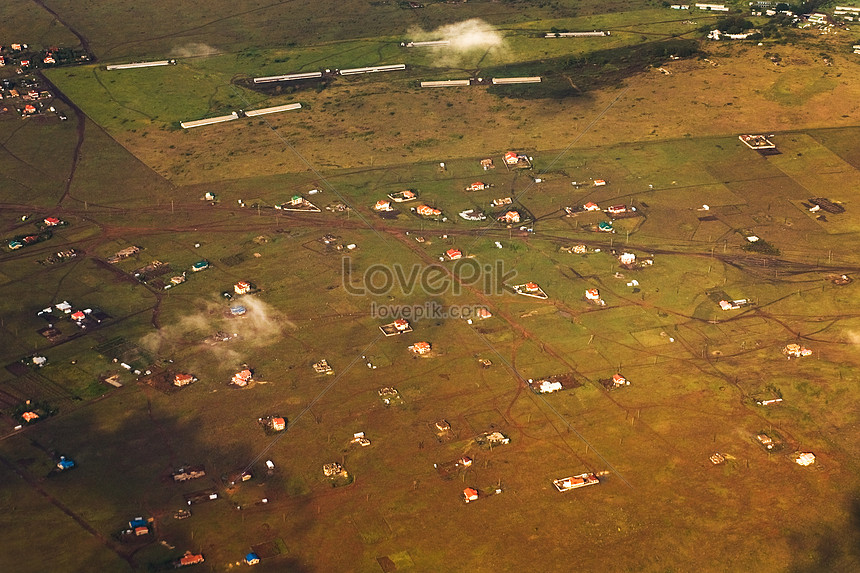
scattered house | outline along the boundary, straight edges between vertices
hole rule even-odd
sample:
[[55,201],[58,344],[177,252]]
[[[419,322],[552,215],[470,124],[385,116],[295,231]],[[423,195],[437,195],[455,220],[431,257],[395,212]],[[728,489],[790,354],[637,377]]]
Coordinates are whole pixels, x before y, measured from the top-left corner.
[[477,314],[477,318],[482,320],[490,318],[493,316],[491,312],[486,308],[482,307],[478,309]]
[[358,432],[354,434],[353,438],[350,443],[354,443],[359,445],[362,447],[366,447],[371,445],[371,441],[365,437],[365,432]]
[[421,205],[416,208],[416,213],[421,216],[426,217],[437,217],[442,214],[441,210],[436,209],[427,205]]
[[490,448],[501,445],[506,445],[510,443],[510,439],[497,430],[492,432],[486,432],[476,437],[475,440],[478,445]]
[[612,376],[611,381],[611,388],[617,388],[623,386],[629,386],[630,382],[624,377],[617,373]]
[[471,210],[466,210],[459,213],[460,217],[466,220],[475,221],[481,221],[486,220],[486,215],[480,211],[473,209],[469,209]]
[[593,183],[594,186],[604,186],[608,183],[604,180],[602,179],[595,179]]
[[772,450],[774,448],[775,444],[772,438],[766,434],[762,433],[755,436],[758,442],[768,450]]
[[636,258],[635,254],[627,252],[623,252],[619,257],[619,262],[623,265],[634,265]]
[[204,466],[196,466],[194,467],[182,467],[176,470],[172,475],[174,482],[183,482],[204,477],[206,475]]
[[70,317],[73,321],[77,322],[81,322],[82,321],[86,318],[86,314],[82,311],[77,311],[73,313],[72,313]]
[[77,466],[74,461],[61,455],[56,467],[61,471],[69,470]]
[[764,135],[739,135],[739,139],[750,148],[756,150],[774,149],[777,147]]
[[402,202],[406,202],[414,200],[418,198],[418,194],[411,190],[404,190],[399,192],[389,194],[388,197],[395,202],[399,203]]
[[275,205],[275,209],[288,211],[321,212],[321,210],[315,205],[300,195],[293,195],[289,202],[278,205]]
[[485,171],[489,169],[494,169],[495,167],[493,160],[494,159],[488,158],[480,160],[480,164],[481,166]]
[[316,373],[321,374],[325,374],[329,375],[334,374],[333,370],[328,363],[326,359],[323,359],[313,365],[313,368]]
[[145,520],[141,517],[137,517],[129,521],[129,529],[133,532],[135,536],[139,536],[146,535],[150,533],[149,521]]
[[559,479],[553,481],[554,486],[561,492],[564,492],[592,485],[596,485],[600,482],[593,472],[587,472],[575,476]]
[[499,217],[499,220],[505,223],[511,224],[515,224],[520,223],[521,219],[520,213],[514,210],[505,212],[505,214]]
[[465,503],[468,503],[479,499],[479,493],[477,489],[471,488],[465,488],[463,491],[463,495]]
[[239,295],[250,293],[253,287],[252,284],[248,282],[243,280],[244,281],[240,281],[234,285],[234,292]]
[[799,454],[795,460],[797,464],[803,466],[807,466],[812,465],[815,461],[815,455],[810,452],[804,452]]
[[255,565],[260,563],[260,557],[255,553],[251,552],[245,556],[244,561],[247,565]]
[[177,387],[183,387],[191,384],[199,380],[191,374],[183,373],[178,373],[174,375],[173,385]]
[[393,210],[393,209],[389,200],[379,200],[374,206],[374,210],[382,212],[389,212]]
[[445,256],[451,261],[456,260],[462,258],[462,253],[459,249],[451,248],[445,252]]
[[541,299],[547,299],[548,295],[544,292],[538,284],[533,282],[528,282],[521,285],[516,285],[512,287],[517,294]]
[[400,318],[402,319],[397,319],[393,322],[385,325],[379,327],[386,336],[392,336],[412,332],[411,326],[407,320]]
[[386,387],[378,389],[378,394],[384,404],[388,406],[393,402],[397,401],[401,401],[399,393],[395,388],[391,387]]
[[253,375],[250,369],[245,369],[240,371],[233,375],[231,382],[235,385],[240,387],[244,387],[248,385],[252,380]]
[[725,462],[725,456],[717,452],[710,456],[710,460],[714,465],[718,465]]
[[247,310],[244,306],[240,305],[236,305],[229,308],[230,315],[234,317],[238,316],[242,316],[246,314]]
[[465,191],[480,191],[485,189],[489,187],[489,186],[482,182],[475,182],[470,185],[471,186],[466,187]]
[[600,207],[596,203],[592,202],[588,202],[582,206],[585,211],[600,211]]
[[21,414],[21,418],[26,422],[29,423],[37,419],[39,419],[40,415],[36,413],[31,411],[28,411]]
[[[531,168],[531,161],[529,157],[514,151],[508,151],[503,156],[503,161],[506,167],[511,168]],[[494,83],[502,83],[502,82],[494,80]]]
[[609,207],[606,211],[609,215],[620,215],[626,213],[630,210],[626,205],[620,204],[618,205],[613,205]]
[[783,352],[789,359],[792,357],[798,358],[812,355],[813,351],[795,343],[790,343],[784,347]]
[[31,115],[36,113],[37,109],[31,104],[26,104],[23,109],[23,113],[26,115]]
[[606,232],[610,233],[614,232],[614,230],[611,222],[603,221],[599,222],[599,223],[597,228],[599,232]]
[[497,207],[507,205],[513,204],[513,199],[510,197],[504,197],[502,198],[496,198],[491,202],[491,206]]
[[442,419],[435,423],[435,427],[436,431],[442,433],[451,431],[450,423],[446,420]]
[[585,290],[585,298],[590,301],[600,306],[604,306],[605,302],[600,296],[599,290],[595,288]]
[[743,307],[752,304],[748,299],[739,299],[731,301],[721,300],[719,303],[721,309],[725,311],[731,310],[735,310]]
[[346,470],[339,463],[335,462],[331,462],[323,465],[323,472],[326,477],[334,478],[340,476],[346,476],[347,474]]
[[180,567],[192,565],[202,563],[205,561],[202,554],[193,554],[189,551],[186,551],[184,555],[180,558],[178,563]]
[[286,427],[286,420],[282,417],[272,417],[270,423],[271,427],[273,431],[280,432],[285,431]]
[[423,342],[417,342],[407,348],[414,353],[420,355],[425,355],[430,353],[431,347],[430,343],[421,341]]
[[187,280],[185,274],[181,274],[183,275],[178,275],[170,278],[169,283],[163,288],[168,289],[183,283]]
[[193,264],[191,268],[192,272],[198,272],[209,268],[210,264],[207,260],[201,260]]
[[540,393],[551,393],[564,390],[564,388],[561,382],[559,381],[541,380],[537,386],[537,391]]
[[59,218],[53,217],[47,217],[43,219],[43,222],[45,226],[59,226],[62,222]]

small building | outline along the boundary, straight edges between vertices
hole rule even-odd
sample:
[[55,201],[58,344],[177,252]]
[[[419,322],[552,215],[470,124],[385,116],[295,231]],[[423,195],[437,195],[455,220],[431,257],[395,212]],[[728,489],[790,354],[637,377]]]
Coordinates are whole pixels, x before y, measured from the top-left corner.
[[406,319],[397,319],[392,323],[396,330],[400,332],[404,332],[410,329],[410,324]]
[[249,293],[252,289],[252,285],[248,282],[243,280],[244,281],[240,281],[234,285],[234,292],[239,295],[245,294]]
[[600,301],[600,295],[598,289],[587,289],[585,292],[586,299],[593,301]]
[[612,224],[612,223],[605,221],[601,221],[598,225],[598,231],[603,232],[607,232],[611,233],[615,231],[614,230]]
[[31,411],[28,411],[21,414],[21,417],[24,421],[28,423],[40,418],[39,414],[36,413]]
[[241,305],[238,305],[230,307],[230,315],[235,317],[237,316],[241,316],[245,315],[247,311],[246,307]]
[[714,465],[718,465],[725,462],[725,456],[718,452],[710,456],[710,460]]
[[448,250],[447,250],[445,254],[448,259],[453,261],[462,258],[462,253],[459,249],[453,248]]
[[326,359],[323,359],[313,365],[314,371],[319,374],[334,374],[333,370],[328,363]]
[[473,221],[481,221],[486,220],[486,215],[482,212],[478,210],[473,209],[469,209],[461,212],[459,214],[460,217],[466,220]]
[[260,557],[255,553],[251,552],[245,556],[244,561],[247,565],[255,565],[260,563]]
[[150,533],[149,522],[141,517],[137,517],[129,521],[129,529],[133,532],[135,536],[141,536],[146,535]]
[[508,151],[503,155],[504,162],[508,165],[515,165],[519,162],[519,157],[517,153],[513,151]]
[[815,462],[815,455],[810,452],[803,452],[798,455],[795,461],[798,465],[805,466],[809,466]]
[[353,434],[354,436],[351,442],[359,445],[362,447],[367,447],[371,445],[371,441],[365,437],[365,432],[358,432]]
[[811,355],[813,351],[804,347],[799,344],[794,343],[790,343],[784,347],[783,352],[789,359],[792,357],[798,358],[807,356]]
[[323,472],[326,477],[331,477],[344,476],[348,473],[344,469],[339,463],[335,462],[331,462],[323,465]]
[[182,567],[202,563],[205,561],[202,554],[193,554],[189,551],[186,551],[184,555],[179,559],[179,566]]
[[421,216],[428,217],[436,217],[442,214],[441,210],[436,209],[431,207],[427,205],[421,205],[416,209],[416,213]]
[[210,264],[207,260],[201,260],[193,264],[191,268],[192,272],[198,272],[209,268]]
[[608,208],[607,213],[611,215],[619,215],[627,212],[628,210],[627,206],[622,204],[617,205],[613,205]]
[[190,480],[202,478],[206,476],[205,468],[202,466],[190,467],[182,467],[176,470],[172,475],[174,482],[185,482]]
[[481,182],[475,182],[466,188],[466,191],[478,191],[486,189],[488,187],[485,183]]
[[762,433],[757,435],[756,438],[759,443],[767,449],[770,450],[774,448],[774,442],[772,438],[766,434]]
[[601,179],[595,179],[593,184],[595,185],[593,186],[604,186],[608,183],[605,180]]
[[599,481],[595,474],[590,472],[586,472],[575,476],[554,480],[553,484],[560,492],[564,492],[592,485],[597,485]]
[[450,423],[446,420],[442,419],[435,423],[435,427],[438,432],[447,432],[451,430]]
[[391,204],[389,200],[378,200],[374,206],[374,210],[382,212],[387,212],[393,210]]
[[541,380],[538,389],[539,393],[551,393],[564,390],[564,388],[561,382],[559,381]]
[[73,313],[72,313],[70,317],[73,321],[78,322],[82,321],[86,318],[86,314],[82,311],[77,311]]
[[409,345],[409,350],[419,355],[425,355],[430,353],[431,347],[430,343],[421,341],[423,342],[417,342],[410,346]]
[[53,217],[46,217],[43,221],[44,225],[49,226],[57,226],[61,224],[61,220],[59,218]]
[[417,193],[411,190],[405,190],[398,192],[389,194],[388,197],[395,202],[407,202],[418,198]]
[[60,456],[59,462],[58,462],[56,467],[61,471],[68,470],[73,468],[77,465],[74,461],[63,456]]
[[632,253],[627,252],[623,252],[619,257],[619,262],[623,265],[633,265],[636,259],[636,255]]
[[479,498],[479,493],[477,489],[471,488],[464,488],[463,493],[464,501],[467,503],[478,500]]
[[234,374],[231,381],[235,385],[241,387],[245,387],[252,379],[252,372],[248,369],[244,369]]
[[592,202],[588,202],[582,206],[585,211],[600,211],[600,207],[596,203]]
[[489,169],[494,169],[495,167],[493,160],[494,159],[488,158],[480,160],[480,164],[481,166],[485,171]]
[[624,377],[617,373],[612,376],[611,382],[611,386],[614,388],[630,385],[630,382]]
[[197,378],[190,374],[184,373],[178,373],[174,375],[173,385],[177,387],[183,387],[197,381]]
[[498,218],[506,223],[513,224],[520,223],[521,219],[519,212],[513,210],[507,211],[502,217]]
[[286,428],[286,420],[282,417],[272,417],[271,420],[271,427],[273,431],[280,432],[284,431]]

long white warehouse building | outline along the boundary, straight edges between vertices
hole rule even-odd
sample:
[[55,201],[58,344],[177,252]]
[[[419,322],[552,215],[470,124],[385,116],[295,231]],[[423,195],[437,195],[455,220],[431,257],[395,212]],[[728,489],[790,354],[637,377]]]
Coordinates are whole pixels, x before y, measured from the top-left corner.
[[340,70],[339,75],[351,75],[367,73],[406,70],[406,64],[395,64],[393,65],[386,65],[348,69]]
[[238,114],[234,112],[229,115],[184,122],[180,123],[181,127],[186,129],[208,125],[230,121],[238,119]]
[[249,117],[253,117],[268,114],[292,110],[299,109],[303,106],[299,103],[295,103],[291,104],[288,104],[255,110],[245,111],[245,116]]
[[523,77],[501,78],[493,78],[492,83],[497,85],[502,84],[513,84],[536,83],[540,83],[542,78],[538,76],[536,77]]
[[163,61],[140,62],[124,64],[115,64],[106,66],[106,70],[112,71],[113,70],[131,69],[138,68],[155,67],[162,66],[173,65],[177,62],[174,60],[161,60]]
[[254,83],[265,83],[287,81],[295,81],[304,79],[321,78],[323,74],[320,72],[310,72],[306,73],[301,73],[264,77],[254,78]]

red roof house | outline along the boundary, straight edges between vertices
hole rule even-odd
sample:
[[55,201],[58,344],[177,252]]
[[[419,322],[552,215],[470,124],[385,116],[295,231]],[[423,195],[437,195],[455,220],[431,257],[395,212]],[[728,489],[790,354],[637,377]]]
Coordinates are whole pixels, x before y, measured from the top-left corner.
[[234,290],[236,294],[244,294],[249,293],[252,287],[250,283],[246,281],[240,281],[234,285]]
[[456,260],[461,258],[462,257],[462,253],[459,249],[453,248],[448,250],[447,250],[445,254],[451,260]]
[[46,217],[43,221],[45,225],[50,226],[56,226],[60,224],[60,219],[55,217]]
[[82,311],[78,311],[70,315],[71,319],[77,322],[83,320],[86,316],[86,314]]
[[180,558],[179,562],[180,566],[185,566],[202,563],[204,562],[204,557],[200,554],[193,554],[189,551],[185,551],[187,552]]
[[479,497],[478,491],[472,488],[466,488],[463,492],[464,499],[466,503],[477,500]]
[[280,417],[276,417],[271,419],[272,429],[275,431],[284,431],[286,427],[286,423],[284,418]]

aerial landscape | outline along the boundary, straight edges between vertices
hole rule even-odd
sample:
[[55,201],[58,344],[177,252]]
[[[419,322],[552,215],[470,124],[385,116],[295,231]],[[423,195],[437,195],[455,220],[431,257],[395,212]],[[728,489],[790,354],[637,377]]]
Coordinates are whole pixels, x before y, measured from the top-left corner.
[[687,571],[860,572],[860,303],[860,50],[860,1],[677,3],[649,0],[318,0],[211,0],[205,4],[37,0],[5,4],[0,30],[0,572],[229,571],[318,572]]

